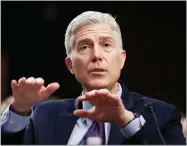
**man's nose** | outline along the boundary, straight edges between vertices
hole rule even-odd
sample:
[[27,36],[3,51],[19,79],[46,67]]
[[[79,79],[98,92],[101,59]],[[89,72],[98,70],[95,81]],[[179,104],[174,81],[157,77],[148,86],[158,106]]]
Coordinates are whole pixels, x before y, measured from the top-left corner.
[[102,59],[102,51],[101,46],[98,45],[94,46],[94,47],[92,55],[92,61],[95,62],[99,60],[100,62]]

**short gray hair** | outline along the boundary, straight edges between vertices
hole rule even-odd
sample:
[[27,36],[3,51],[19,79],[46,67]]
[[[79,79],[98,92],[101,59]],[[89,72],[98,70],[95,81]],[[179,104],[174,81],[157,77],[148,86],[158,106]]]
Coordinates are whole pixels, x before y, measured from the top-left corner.
[[65,43],[66,53],[68,57],[70,57],[72,50],[74,39],[74,35],[76,30],[81,27],[84,26],[92,24],[101,23],[105,23],[110,25],[112,29],[116,32],[119,39],[120,46],[121,50],[123,48],[122,41],[121,33],[120,28],[118,24],[113,16],[107,13],[105,13],[94,11],[87,11],[82,13],[73,19],[68,26],[66,30],[65,37]]

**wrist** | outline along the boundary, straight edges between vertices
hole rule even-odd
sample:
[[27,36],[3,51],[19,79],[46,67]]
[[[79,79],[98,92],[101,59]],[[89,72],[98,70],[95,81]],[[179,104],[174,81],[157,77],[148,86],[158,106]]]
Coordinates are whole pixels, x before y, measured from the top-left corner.
[[115,123],[121,128],[123,127],[132,121],[135,117],[135,116],[132,112],[125,110],[121,116],[120,116],[118,120],[117,119]]
[[18,105],[14,102],[13,102],[10,107],[11,110],[17,114],[24,116],[28,115],[29,111],[30,111],[31,107],[23,107]]

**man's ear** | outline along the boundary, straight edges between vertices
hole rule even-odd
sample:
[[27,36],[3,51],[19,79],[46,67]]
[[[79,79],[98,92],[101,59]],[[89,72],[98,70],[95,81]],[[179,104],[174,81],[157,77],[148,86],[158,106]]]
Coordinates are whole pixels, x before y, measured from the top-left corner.
[[74,72],[71,58],[69,57],[68,56],[65,60],[66,65],[69,71],[73,74],[74,74]]
[[127,51],[123,50],[121,52],[121,70],[123,68],[126,60],[126,52]]

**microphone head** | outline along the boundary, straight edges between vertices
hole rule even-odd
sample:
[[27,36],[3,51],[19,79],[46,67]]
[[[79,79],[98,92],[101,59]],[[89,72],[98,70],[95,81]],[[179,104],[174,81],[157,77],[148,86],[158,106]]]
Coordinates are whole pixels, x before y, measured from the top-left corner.
[[149,110],[153,109],[153,104],[151,103],[147,103],[143,106],[146,108],[151,109]]

